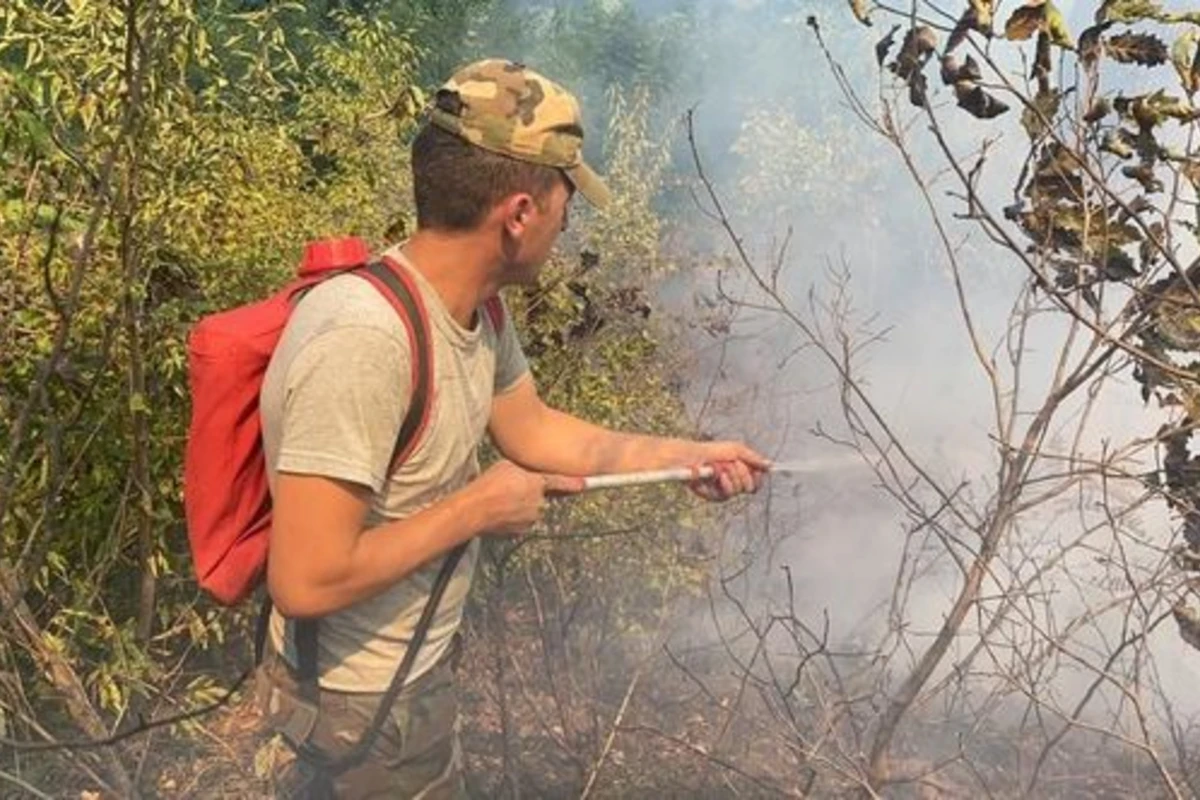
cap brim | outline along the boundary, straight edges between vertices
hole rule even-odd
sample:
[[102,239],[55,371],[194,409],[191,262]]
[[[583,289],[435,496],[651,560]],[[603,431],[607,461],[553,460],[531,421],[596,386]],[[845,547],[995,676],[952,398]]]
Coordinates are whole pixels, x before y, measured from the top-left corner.
[[577,166],[566,169],[565,173],[578,192],[593,206],[602,210],[608,206],[611,197],[609,189],[601,178],[585,163],[581,161]]

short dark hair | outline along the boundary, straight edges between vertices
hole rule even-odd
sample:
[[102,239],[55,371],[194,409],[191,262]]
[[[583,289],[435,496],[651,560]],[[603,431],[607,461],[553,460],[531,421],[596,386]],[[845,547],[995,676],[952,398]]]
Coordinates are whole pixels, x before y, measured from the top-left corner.
[[489,211],[506,196],[526,191],[540,201],[565,177],[559,169],[523,161],[489,151],[471,144],[448,131],[427,123],[412,142],[411,160],[418,228],[464,231],[477,227]]

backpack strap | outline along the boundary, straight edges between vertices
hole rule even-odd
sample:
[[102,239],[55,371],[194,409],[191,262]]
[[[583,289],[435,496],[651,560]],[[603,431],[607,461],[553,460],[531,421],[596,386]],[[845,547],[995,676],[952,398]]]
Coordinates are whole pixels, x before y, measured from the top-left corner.
[[[395,308],[409,336],[412,355],[412,395],[408,411],[400,427],[390,463],[389,474],[410,456],[428,425],[433,393],[433,352],[426,307],[412,278],[403,267],[387,259],[367,265],[356,273],[374,285]],[[452,576],[467,547],[465,542],[447,554],[402,660],[379,704],[369,726],[351,750],[339,758],[332,758],[306,741],[297,750],[299,756],[328,776],[336,775],[359,764],[372,747],[406,681],[426,638],[434,616]],[[297,651],[297,684],[303,698],[319,706],[318,637],[319,619],[306,619],[295,622],[295,635]]]

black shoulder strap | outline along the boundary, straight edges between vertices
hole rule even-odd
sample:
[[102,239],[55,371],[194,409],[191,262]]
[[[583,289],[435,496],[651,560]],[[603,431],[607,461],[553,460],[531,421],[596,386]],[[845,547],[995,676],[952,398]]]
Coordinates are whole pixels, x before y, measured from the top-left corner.
[[[387,264],[375,262],[363,269],[376,288],[385,288],[411,336],[413,356],[416,360],[415,381],[409,409],[400,427],[393,450],[391,469],[395,469],[411,451],[427,423],[433,382],[432,346],[427,319],[412,283]],[[336,775],[360,763],[372,746],[405,684],[425,639],[449,582],[467,547],[465,542],[447,554],[403,658],[383,696],[369,727],[353,748],[343,756],[335,759],[306,743],[299,748],[299,755],[323,771]],[[297,680],[302,696],[315,704],[319,703],[318,634],[319,619],[306,619],[295,622],[297,657]]]
[[314,767],[330,776],[335,776],[360,764],[370,751],[404,686],[431,626],[434,616],[452,576],[469,543],[462,543],[447,554],[428,599],[425,604],[401,663],[382,697],[369,726],[355,745],[342,756],[334,758],[305,742],[298,750],[298,755]]

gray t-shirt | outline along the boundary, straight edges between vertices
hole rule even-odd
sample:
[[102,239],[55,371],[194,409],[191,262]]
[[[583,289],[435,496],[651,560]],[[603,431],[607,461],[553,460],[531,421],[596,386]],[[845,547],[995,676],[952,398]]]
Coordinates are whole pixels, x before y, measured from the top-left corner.
[[[473,330],[464,329],[450,315],[434,288],[394,249],[388,253],[411,273],[428,311],[434,375],[429,424],[415,450],[391,476],[387,472],[399,428],[411,396],[410,342],[396,310],[374,286],[356,275],[337,276],[311,289],[293,312],[274,353],[261,392],[264,445],[272,491],[280,472],[325,476],[368,486],[374,494],[366,524],[370,527],[414,514],[461,488],[479,474],[477,448],[485,434],[494,395],[510,390],[528,373],[528,365],[509,319],[497,335],[486,314],[480,314]],[[440,557],[378,595],[321,619],[319,630],[320,685],[340,692],[380,692],[385,690],[401,660],[443,561]],[[478,542],[473,542],[454,573],[409,679],[426,672],[444,652],[459,624],[478,554]],[[296,664],[292,626],[276,611],[270,622],[271,641],[290,663]]]

